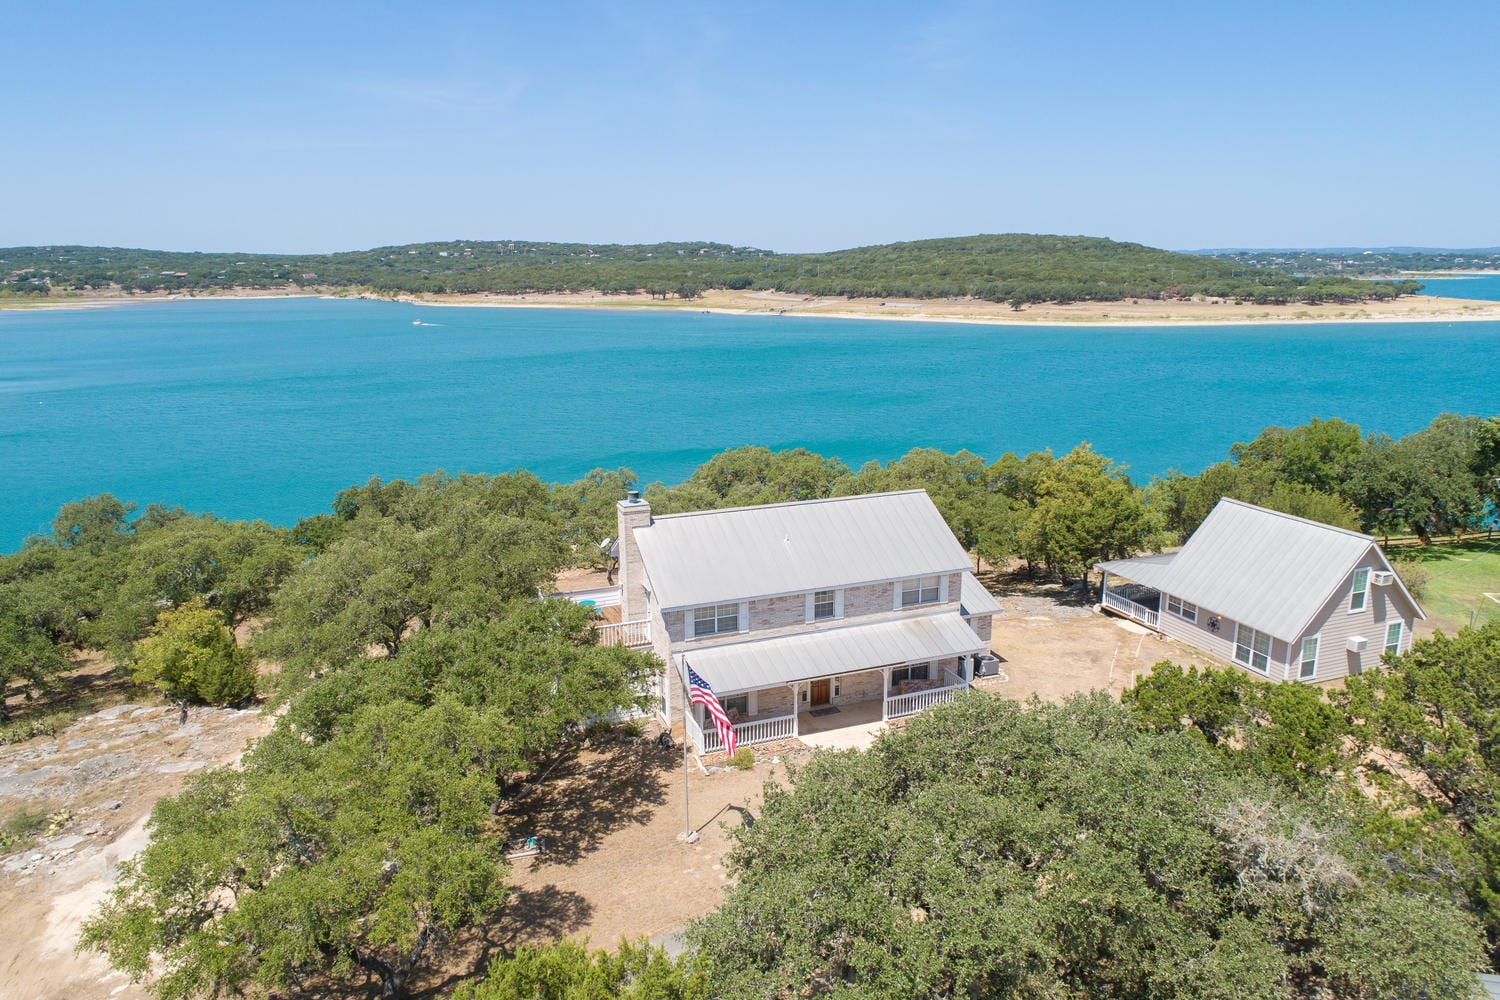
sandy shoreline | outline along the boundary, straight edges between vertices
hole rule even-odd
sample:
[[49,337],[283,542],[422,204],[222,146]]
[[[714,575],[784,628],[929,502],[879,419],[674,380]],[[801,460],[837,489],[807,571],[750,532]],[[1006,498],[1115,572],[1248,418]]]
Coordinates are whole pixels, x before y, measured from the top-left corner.
[[741,315],[797,316],[1023,326],[1169,326],[1395,322],[1414,323],[1500,321],[1500,302],[1409,295],[1393,301],[1348,304],[1265,306],[1204,299],[1185,301],[1129,300],[1119,302],[1028,305],[1018,311],[1005,304],[968,299],[886,300],[804,296],[784,293],[710,290],[693,300],[658,299],[643,293],[616,295],[583,292],[516,295],[406,295],[344,294],[337,290],[299,290],[285,293],[261,290],[231,290],[209,295],[160,294],[83,296],[42,302],[0,301],[0,310],[92,309],[146,303],[307,297],[360,298],[436,307],[656,310]]

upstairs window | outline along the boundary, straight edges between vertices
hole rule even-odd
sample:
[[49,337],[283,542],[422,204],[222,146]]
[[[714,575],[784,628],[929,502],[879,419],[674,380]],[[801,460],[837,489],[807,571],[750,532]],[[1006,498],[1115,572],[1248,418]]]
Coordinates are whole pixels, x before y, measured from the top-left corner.
[[836,592],[832,590],[816,591],[813,596],[813,620],[818,621],[835,618],[837,614]]
[[1171,613],[1186,620],[1196,623],[1197,619],[1198,609],[1196,605],[1168,594],[1167,599],[1167,610]]
[[918,605],[939,602],[941,593],[941,576],[929,576],[905,580],[900,583],[900,607],[904,608]]
[[1236,623],[1235,656],[1236,661],[1262,674],[1269,674],[1269,657],[1271,642],[1269,635]]
[[1369,568],[1359,568],[1354,573],[1349,608],[1351,613],[1363,610],[1366,605],[1368,593],[1370,572]]
[[705,606],[692,609],[693,623],[693,636],[696,638],[739,631],[739,604],[728,604]]

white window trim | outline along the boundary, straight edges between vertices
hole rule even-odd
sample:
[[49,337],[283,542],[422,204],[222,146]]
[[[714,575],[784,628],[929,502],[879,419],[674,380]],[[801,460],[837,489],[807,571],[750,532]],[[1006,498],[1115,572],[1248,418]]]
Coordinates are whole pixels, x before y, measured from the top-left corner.
[[[917,577],[906,578],[896,581],[894,585],[893,610],[899,611],[905,609],[930,606],[934,604],[946,603],[949,599],[948,592],[948,574],[925,574]],[[920,597],[920,580],[934,578],[938,581],[938,595],[935,601],[921,601],[908,605],[903,605],[902,598],[903,590],[908,583],[917,582]]]
[[[1316,680],[1317,664],[1317,658],[1320,647],[1320,633],[1304,638],[1300,646],[1296,663],[1298,673],[1297,680]],[[1307,660],[1307,645],[1310,641],[1313,645],[1312,654],[1312,661],[1313,669],[1311,673],[1303,675],[1303,667]]]
[[[1233,657],[1234,661],[1264,676],[1269,676],[1269,671],[1274,644],[1274,640],[1267,634],[1246,626],[1236,621],[1236,628]],[[1254,662],[1256,653],[1255,643],[1257,635],[1266,638],[1264,655],[1266,659],[1266,664],[1264,668],[1257,667]],[[1249,651],[1248,659],[1243,660],[1239,658],[1240,635],[1242,631],[1250,633],[1250,640],[1246,645]]]
[[[1355,569],[1352,579],[1350,597],[1348,605],[1348,613],[1353,614],[1363,612],[1368,606],[1371,571],[1368,567],[1360,567]],[[1364,586],[1362,590],[1358,588],[1361,573],[1364,573]],[[1360,602],[1357,608],[1354,603],[1356,596]]]
[[[695,625],[695,612],[702,609],[719,607],[723,604],[706,605],[684,609],[684,641],[693,641],[710,639],[723,635],[749,632],[749,602],[738,602],[737,622],[738,628],[733,632],[724,631],[711,633],[700,636],[696,634]],[[722,602],[726,604],[732,604],[737,602]]]
[[[1402,620],[1398,619],[1387,623],[1385,642],[1382,648],[1382,652],[1392,652],[1397,655],[1401,654],[1403,642],[1405,638],[1406,631]],[[1397,630],[1396,641],[1393,649],[1389,640],[1390,630],[1393,626]]]
[[820,621],[835,621],[844,618],[844,603],[843,599],[844,593],[843,589],[825,588],[819,588],[823,590],[832,589],[834,606],[832,618],[819,619],[815,618],[816,595],[819,591],[808,592],[805,596],[805,623],[810,624]]
[[[1185,601],[1174,595],[1168,594],[1166,604],[1168,612],[1180,618],[1196,624],[1198,616],[1198,605]],[[1193,610],[1191,615],[1185,613],[1184,607],[1191,607]],[[1174,610],[1172,606],[1175,601],[1178,607]]]

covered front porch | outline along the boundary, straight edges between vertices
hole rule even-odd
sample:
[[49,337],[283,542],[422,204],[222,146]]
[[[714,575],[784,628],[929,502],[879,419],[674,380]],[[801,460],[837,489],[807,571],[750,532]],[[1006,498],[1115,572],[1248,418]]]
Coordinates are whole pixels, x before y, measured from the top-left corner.
[[1164,597],[1161,591],[1145,582],[1141,582],[1138,577],[1153,578],[1161,575],[1171,561],[1171,554],[1160,556],[1148,556],[1099,564],[1102,574],[1100,606],[1102,610],[1116,614],[1153,629],[1159,630]]
[[[967,688],[971,664],[987,652],[985,645],[956,614],[948,613],[712,647],[677,657],[710,683],[734,726],[738,746],[815,736],[851,726],[866,726],[908,716],[952,699]],[[686,735],[701,754],[723,750],[721,739],[700,706],[693,706],[684,719]]]

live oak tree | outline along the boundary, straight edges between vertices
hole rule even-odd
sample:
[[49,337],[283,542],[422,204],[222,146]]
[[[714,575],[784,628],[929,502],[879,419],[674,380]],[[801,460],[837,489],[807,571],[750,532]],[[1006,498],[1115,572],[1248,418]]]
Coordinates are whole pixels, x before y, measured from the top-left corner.
[[721,909],[691,926],[689,938],[717,996],[971,997],[1260,998],[1474,997],[1482,940],[1473,922],[1446,897],[1395,883],[1382,860],[1339,820],[1279,788],[1236,778],[1207,744],[1186,734],[1142,731],[1131,712],[1101,693],[1054,706],[976,694],[926,713],[864,752],[819,753],[795,774],[791,788],[767,786],[762,816],[740,834],[728,861],[735,880]]
[[[1442,633],[1414,642],[1408,654],[1386,658],[1385,668],[1348,678],[1340,703],[1357,723],[1353,731],[1363,747],[1379,748],[1397,756],[1376,756],[1372,766],[1389,772],[1384,785],[1392,820],[1378,832],[1395,844],[1431,844],[1453,855],[1455,874],[1462,879],[1471,903],[1487,924],[1493,958],[1500,958],[1500,621],[1448,636]],[[1421,780],[1405,779],[1413,771]]]
[[1037,480],[1037,500],[1022,532],[1022,547],[1038,556],[1063,579],[1083,577],[1096,561],[1129,556],[1146,548],[1155,540],[1156,524],[1140,493],[1120,470],[1084,443],[1048,467]]
[[150,845],[126,865],[116,889],[85,927],[82,941],[163,998],[205,997],[248,990],[307,992],[332,979],[377,977],[383,997],[402,998],[418,975],[462,932],[497,913],[505,901],[504,843],[492,828],[491,809],[506,778],[557,748],[568,732],[610,711],[637,703],[653,658],[637,652],[593,644],[588,611],[566,601],[510,602],[489,618],[422,628],[393,655],[368,658],[308,683],[238,769],[218,769],[191,779],[181,796],[161,801],[152,813]]

